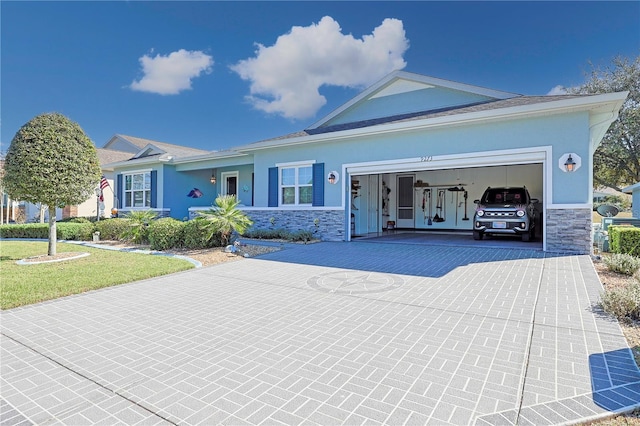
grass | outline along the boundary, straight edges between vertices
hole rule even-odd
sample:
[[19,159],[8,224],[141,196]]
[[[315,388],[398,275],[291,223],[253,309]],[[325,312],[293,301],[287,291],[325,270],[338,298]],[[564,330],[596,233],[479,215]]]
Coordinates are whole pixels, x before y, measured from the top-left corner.
[[90,256],[78,259],[59,262],[30,265],[16,265],[18,260],[47,253],[47,242],[2,241],[1,245],[0,258],[0,269],[2,273],[0,292],[0,309],[8,309],[102,288],[168,274],[193,268],[193,264],[185,260],[161,256],[152,256],[147,254],[120,252],[62,243],[58,243],[57,252],[89,252]]

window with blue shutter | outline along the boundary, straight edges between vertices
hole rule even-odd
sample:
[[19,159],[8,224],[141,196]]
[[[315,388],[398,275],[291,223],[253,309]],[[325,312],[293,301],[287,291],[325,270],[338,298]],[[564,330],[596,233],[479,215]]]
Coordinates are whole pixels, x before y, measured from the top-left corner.
[[271,167],[268,171],[268,207],[278,207],[278,167]]
[[156,208],[157,206],[157,191],[158,187],[157,182],[157,170],[152,170],[151,173],[151,183],[150,187],[151,193],[150,207],[152,208]]

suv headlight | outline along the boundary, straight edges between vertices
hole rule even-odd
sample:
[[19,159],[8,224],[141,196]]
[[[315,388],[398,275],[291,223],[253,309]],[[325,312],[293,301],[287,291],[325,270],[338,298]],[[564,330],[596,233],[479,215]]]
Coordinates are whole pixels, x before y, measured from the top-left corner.
[[477,210],[476,212],[477,216],[481,217],[484,216],[484,211],[482,210]]
[[518,210],[516,213],[517,216],[520,217],[524,217],[525,215],[525,211],[523,210]]

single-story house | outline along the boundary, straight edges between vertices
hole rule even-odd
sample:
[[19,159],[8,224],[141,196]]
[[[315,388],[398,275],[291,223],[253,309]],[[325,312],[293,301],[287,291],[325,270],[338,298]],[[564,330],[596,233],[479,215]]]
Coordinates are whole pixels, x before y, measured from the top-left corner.
[[[133,145],[132,138],[116,134],[103,148],[131,152],[131,158],[106,165],[104,170],[114,174],[117,202],[121,212],[150,208],[165,216],[181,219],[194,217],[198,210],[210,207],[217,194],[235,194],[257,228],[280,228],[314,230],[322,239],[350,241],[353,237],[383,232],[387,228],[444,231],[471,231],[475,204],[488,186],[526,186],[532,197],[540,200],[541,234],[544,250],[580,253],[590,253],[593,180],[592,155],[627,97],[627,92],[591,95],[525,96],[396,70],[325,117],[299,132],[219,151],[201,151],[145,140]],[[441,221],[431,221],[437,214]]]

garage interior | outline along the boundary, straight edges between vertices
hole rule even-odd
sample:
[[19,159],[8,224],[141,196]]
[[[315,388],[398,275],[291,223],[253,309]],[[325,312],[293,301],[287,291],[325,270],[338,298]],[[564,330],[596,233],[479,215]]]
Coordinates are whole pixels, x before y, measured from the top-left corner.
[[[350,235],[354,241],[375,239],[384,242],[425,243],[501,247],[542,248],[543,226],[542,222],[544,197],[543,163],[522,164],[400,172],[370,173],[351,176]],[[526,186],[531,197],[541,200],[535,207],[538,213],[536,237],[532,242],[522,243],[519,236],[494,236],[481,241],[474,241],[472,237],[473,218],[476,207],[474,201],[480,198],[487,187],[503,187],[517,187]]]

